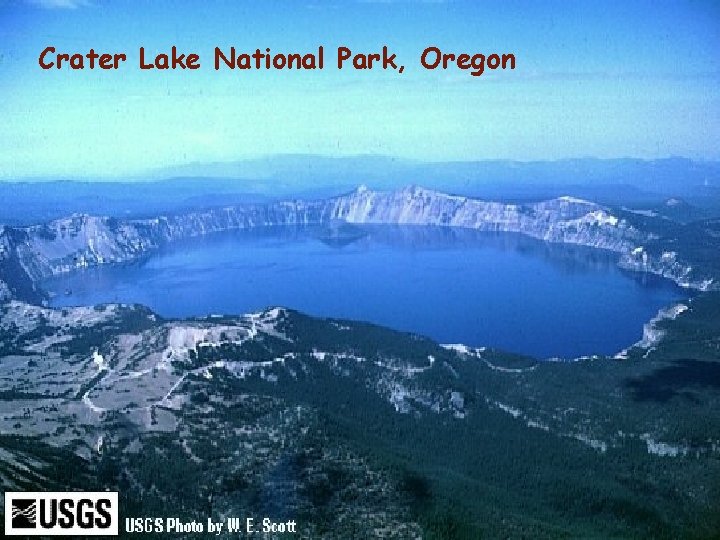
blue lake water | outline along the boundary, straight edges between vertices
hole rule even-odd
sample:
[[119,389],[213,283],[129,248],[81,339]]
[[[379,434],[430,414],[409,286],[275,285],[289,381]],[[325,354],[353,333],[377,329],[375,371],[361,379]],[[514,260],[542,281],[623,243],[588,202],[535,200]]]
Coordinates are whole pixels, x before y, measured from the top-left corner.
[[45,288],[55,294],[51,304],[57,306],[120,302],[141,302],[165,317],[203,316],[210,314],[239,314],[277,305],[297,309],[312,315],[356,319],[423,334],[442,342],[494,347],[540,357],[571,357],[594,353],[612,354],[641,338],[643,325],[662,307],[688,294],[664,279],[621,271],[615,264],[617,255],[587,248],[549,244],[517,235],[419,227],[369,227],[333,236],[322,230],[271,228],[247,232],[232,232],[181,242],[133,264],[92,268],[45,281]]

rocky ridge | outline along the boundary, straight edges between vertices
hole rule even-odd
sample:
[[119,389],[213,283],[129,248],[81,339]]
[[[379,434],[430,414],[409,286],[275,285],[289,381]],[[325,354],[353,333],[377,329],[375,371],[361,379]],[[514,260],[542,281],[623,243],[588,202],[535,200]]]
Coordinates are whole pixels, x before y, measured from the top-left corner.
[[508,204],[446,194],[413,186],[390,192],[374,191],[362,186],[351,193],[334,198],[311,201],[298,200],[219,207],[140,220],[122,220],[110,217],[78,215],[24,228],[6,227],[0,230],[0,302],[14,298],[37,302],[43,296],[36,283],[41,279],[80,268],[96,265],[129,262],[174,241],[224,231],[260,227],[321,225],[339,221],[354,224],[385,224],[465,228],[482,231],[518,233],[549,242],[583,245],[619,253],[619,264],[628,269],[662,275],[686,287],[704,290],[717,287],[713,277],[696,269],[676,252],[663,251],[653,254],[641,246],[658,242],[659,235],[637,227],[621,213],[591,202],[571,197],[563,197],[531,204]]

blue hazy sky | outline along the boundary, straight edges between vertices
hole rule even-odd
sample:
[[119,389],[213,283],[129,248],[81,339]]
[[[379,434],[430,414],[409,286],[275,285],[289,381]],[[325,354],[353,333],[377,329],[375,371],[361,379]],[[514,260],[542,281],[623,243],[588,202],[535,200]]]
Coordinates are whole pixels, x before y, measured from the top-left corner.
[[[661,157],[676,155],[702,159],[720,159],[720,3],[709,1],[665,2],[414,1],[406,0],[364,1],[211,2],[102,0],[0,1],[0,178],[140,175],[149,170],[186,163],[226,161],[279,153],[315,153],[328,155],[383,154],[423,160],[554,159],[569,157]],[[214,46],[248,52],[269,47],[276,52],[312,52],[321,44],[326,46],[326,69],[322,72],[214,71],[212,64]],[[515,53],[516,71],[487,72],[479,78],[457,69],[428,71],[419,66],[420,52],[430,44],[450,53]],[[117,71],[40,70],[37,61],[40,51],[50,44],[62,52],[126,52],[129,60]],[[338,71],[333,64],[336,46],[345,45],[357,52],[375,52],[386,43],[405,67],[405,73]],[[146,72],[138,69],[138,48],[143,45],[150,53],[169,52],[171,46],[200,54],[203,66],[199,71]]]

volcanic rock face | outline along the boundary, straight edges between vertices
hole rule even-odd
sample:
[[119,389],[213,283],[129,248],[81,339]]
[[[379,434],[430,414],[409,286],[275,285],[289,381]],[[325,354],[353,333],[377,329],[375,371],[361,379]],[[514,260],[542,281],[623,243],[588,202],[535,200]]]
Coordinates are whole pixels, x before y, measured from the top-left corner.
[[266,205],[247,205],[219,208],[142,220],[122,221],[114,218],[78,215],[23,229],[26,234],[25,241],[17,245],[17,251],[24,267],[33,280],[79,268],[101,264],[131,261],[142,255],[163,245],[176,240],[229,230],[269,226],[323,223],[327,216],[320,215],[324,202],[309,203],[301,202],[280,202]]
[[[7,265],[7,260],[9,259],[11,250],[8,237],[5,233],[5,229],[3,227],[0,231],[0,263],[3,267]],[[0,276],[0,302],[2,302],[10,299],[12,295],[8,285],[2,278],[4,276]]]
[[14,298],[21,298],[33,302],[42,301],[43,295],[36,282],[28,271],[27,267],[22,264],[19,254],[27,244],[28,236],[27,232],[21,229],[14,229],[3,226],[0,230],[0,302],[5,302]]
[[482,231],[519,233],[549,242],[577,244],[619,252],[622,265],[630,269],[650,272],[668,277],[686,286],[698,288],[712,288],[713,284],[706,276],[694,277],[693,270],[676,255],[672,258],[647,256],[639,265],[634,254],[637,246],[657,240],[657,236],[633,226],[629,221],[612,213],[609,209],[588,201],[567,197],[523,205],[492,202],[450,195],[413,186],[391,192],[372,191],[362,186],[351,193],[330,199],[311,201],[283,201],[264,204],[248,204],[202,210],[150,219],[125,221],[108,217],[77,215],[26,228],[5,228],[0,231],[0,299],[19,298],[35,301],[40,293],[34,284],[40,279],[79,268],[101,264],[127,262],[173,241],[217,232],[268,226],[316,225],[339,221],[356,224],[387,224],[467,228]]
[[449,195],[417,187],[410,187],[394,192],[374,192],[361,187],[352,194],[334,199],[333,218],[355,223],[425,225],[469,228],[483,231],[520,233],[550,242],[581,244],[620,252],[628,249],[644,235],[624,221],[610,214],[608,210],[591,202],[565,197],[528,205],[505,204]]

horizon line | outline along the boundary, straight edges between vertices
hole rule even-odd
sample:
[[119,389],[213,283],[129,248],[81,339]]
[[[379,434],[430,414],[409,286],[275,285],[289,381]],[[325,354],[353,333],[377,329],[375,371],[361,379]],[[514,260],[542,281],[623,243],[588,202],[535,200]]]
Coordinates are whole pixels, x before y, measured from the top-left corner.
[[720,159],[690,157],[678,155],[651,158],[634,156],[602,157],[590,156],[543,159],[480,158],[474,159],[422,160],[387,154],[364,153],[343,155],[315,153],[278,153],[253,156],[224,161],[192,161],[181,164],[154,167],[143,172],[107,174],[68,175],[70,174],[54,175],[45,174],[18,176],[7,176],[0,172],[0,183],[70,182],[81,183],[101,182],[114,183],[132,182],[136,183],[199,178],[210,179],[265,180],[268,176],[234,176],[230,174],[190,174],[182,174],[182,169],[197,167],[235,166],[277,159],[313,159],[333,161],[360,159],[380,159],[392,161],[409,166],[430,166],[435,165],[499,163],[514,164],[556,164],[572,162],[609,162],[632,161],[644,163],[678,161],[710,165],[720,165]]

